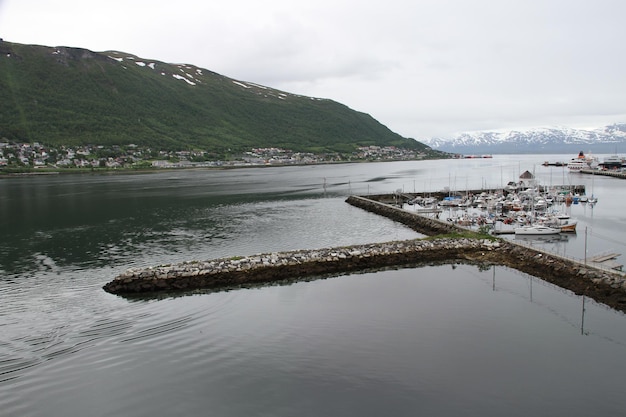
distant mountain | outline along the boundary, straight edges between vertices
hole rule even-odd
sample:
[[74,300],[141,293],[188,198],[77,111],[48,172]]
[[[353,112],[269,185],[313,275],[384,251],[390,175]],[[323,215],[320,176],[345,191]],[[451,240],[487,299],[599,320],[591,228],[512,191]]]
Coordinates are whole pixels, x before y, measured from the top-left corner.
[[593,130],[587,130],[567,128],[546,128],[523,131],[495,132],[478,132],[461,134],[449,140],[435,138],[424,142],[435,149],[447,152],[462,154],[507,154],[530,153],[576,153],[580,151],[598,153],[626,153],[626,124],[616,124]]
[[358,146],[394,146],[417,150],[430,150],[426,145],[393,132],[370,116],[331,100],[300,96],[249,82],[239,81],[193,65],[165,63],[118,51],[96,52],[78,48],[25,45],[0,40],[0,139],[21,142],[38,142],[55,146],[88,144],[105,145],[120,145],[133,144],[168,150],[199,149],[218,152],[245,150],[258,147],[272,147],[311,152],[351,152]]

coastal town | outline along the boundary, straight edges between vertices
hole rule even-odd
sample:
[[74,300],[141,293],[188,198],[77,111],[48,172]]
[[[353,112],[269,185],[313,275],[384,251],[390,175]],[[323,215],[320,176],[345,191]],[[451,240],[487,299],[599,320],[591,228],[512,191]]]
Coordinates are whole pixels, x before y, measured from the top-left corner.
[[299,152],[278,148],[254,148],[247,151],[238,153],[227,150],[220,154],[208,151],[192,150],[166,151],[131,144],[123,146],[114,145],[110,146],[97,145],[77,146],[48,146],[38,143],[14,143],[0,140],[0,169],[44,170],[87,169],[112,169],[133,168],[137,169],[156,168],[183,168],[233,166],[295,165],[340,162],[408,160],[424,159],[428,157],[428,153],[391,146],[386,147],[374,146],[360,147],[353,153],[316,153]]

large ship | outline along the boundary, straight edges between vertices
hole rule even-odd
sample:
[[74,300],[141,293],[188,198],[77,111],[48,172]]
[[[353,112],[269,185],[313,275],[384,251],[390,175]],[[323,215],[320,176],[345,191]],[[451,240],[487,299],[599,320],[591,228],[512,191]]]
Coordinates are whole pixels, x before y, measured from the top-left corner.
[[589,156],[584,155],[584,151],[580,151],[577,157],[570,160],[567,164],[567,169],[574,171],[578,171],[584,169],[593,169],[597,168],[598,164],[597,158]]

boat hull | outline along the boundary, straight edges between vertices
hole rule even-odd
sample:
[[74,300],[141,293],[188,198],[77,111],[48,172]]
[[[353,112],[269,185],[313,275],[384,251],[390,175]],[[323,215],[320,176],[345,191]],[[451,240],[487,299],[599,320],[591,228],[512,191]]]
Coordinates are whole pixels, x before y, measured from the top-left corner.
[[559,234],[562,230],[559,228],[555,228],[543,226],[526,226],[522,227],[516,228],[514,230],[515,235],[550,235]]
[[564,224],[559,226],[561,232],[567,232],[572,233],[576,232],[576,228],[577,224],[576,222],[571,222],[573,223]]

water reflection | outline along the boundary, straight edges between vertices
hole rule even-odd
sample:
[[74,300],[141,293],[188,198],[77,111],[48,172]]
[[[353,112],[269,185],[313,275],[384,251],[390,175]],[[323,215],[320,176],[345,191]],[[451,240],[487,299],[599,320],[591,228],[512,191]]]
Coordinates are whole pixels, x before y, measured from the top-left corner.
[[[522,413],[559,412],[553,407],[554,396],[561,397],[560,391],[549,387],[557,380],[562,391],[579,392],[576,381],[567,370],[575,366],[577,375],[587,375],[589,368],[602,373],[605,383],[584,389],[597,393],[615,383],[617,373],[595,355],[578,364],[568,359],[584,353],[589,345],[585,341],[608,335],[616,342],[623,324],[611,331],[599,324],[594,331],[585,325],[586,338],[580,339],[580,297],[504,267],[487,268],[483,265],[454,264],[400,269],[347,275],[284,286],[265,287],[172,300],[172,305],[195,304],[229,295],[233,304],[219,314],[212,326],[195,325],[210,342],[192,342],[196,351],[213,353],[195,356],[195,368],[186,371],[208,388],[205,395],[212,403],[217,396],[234,399],[234,391],[247,393],[248,401],[258,405],[257,393],[267,400],[261,403],[275,415],[293,415],[305,396],[316,401],[333,401],[333,407],[307,407],[303,415],[316,415],[322,410],[338,415],[352,415],[355,409],[350,404],[361,404],[373,395],[401,414],[406,410],[422,410],[426,400],[433,415],[459,415],[469,407],[483,415],[498,415],[488,410],[507,410],[513,405]],[[581,409],[568,414],[581,415],[592,410],[606,412],[614,408],[594,404],[576,404]],[[589,305],[590,315],[610,322],[614,313]],[[369,408],[359,409],[360,416],[378,415],[381,403],[375,400]],[[519,389],[535,400],[518,402]],[[623,351],[622,344],[611,342],[613,353]],[[220,371],[219,377],[212,377],[201,368]],[[507,394],[512,384],[518,386],[515,395]],[[538,395],[547,388],[553,394],[549,397]],[[274,393],[289,391],[289,399]],[[489,392],[491,402],[480,401]],[[489,285],[495,279],[496,292]],[[245,411],[234,405],[237,414]]]
[[[586,306],[592,304],[595,309],[601,309],[619,316],[624,314],[616,312],[609,307],[584,296],[579,296],[570,291],[549,283],[531,275],[503,266],[479,263],[458,263],[454,261],[441,261],[422,264],[414,264],[402,266],[369,269],[347,274],[332,274],[304,277],[295,276],[289,279],[269,283],[255,284],[249,284],[219,289],[197,289],[189,291],[168,291],[140,294],[131,294],[119,296],[134,302],[146,302],[156,300],[174,299],[242,290],[260,290],[266,288],[286,287],[323,280],[345,279],[346,277],[363,276],[377,274],[383,279],[386,272],[397,271],[405,274],[420,275],[434,269],[443,275],[450,277],[445,271],[446,265],[450,265],[452,272],[460,269],[481,281],[490,283],[491,291],[503,293],[526,300],[566,323],[571,327],[580,328],[580,334],[587,336],[593,334],[614,342],[626,346],[626,340],[620,342],[613,336],[601,333],[609,328],[596,332],[585,328],[585,314],[587,310]],[[580,309],[571,308],[572,304],[565,300],[579,300]],[[562,295],[554,298],[556,293]]]
[[[505,267],[493,265],[488,268],[491,272],[491,279],[492,291],[503,291],[520,298],[526,299],[531,303],[540,307],[545,311],[558,318],[572,327],[580,329],[580,334],[586,336],[593,335],[610,341],[626,348],[626,339],[615,337],[615,332],[604,333],[608,327],[594,325],[592,329],[587,326],[585,321],[589,306],[593,306],[594,313],[599,310],[611,312],[614,317],[625,317],[624,313],[617,312],[605,305],[583,295],[581,296],[531,275]],[[545,300],[546,291],[563,294],[566,298],[553,299]],[[515,283],[509,278],[512,274],[524,279]],[[561,302],[567,299],[578,300],[578,303],[569,303]],[[487,268],[478,266],[478,270],[485,273]],[[519,285],[526,282],[525,286]]]
[[520,243],[561,256],[573,258],[570,253],[572,251],[571,244],[577,240],[577,233],[561,233],[554,235],[513,235],[512,238],[516,243]]

